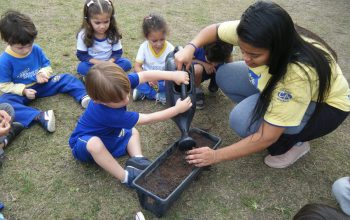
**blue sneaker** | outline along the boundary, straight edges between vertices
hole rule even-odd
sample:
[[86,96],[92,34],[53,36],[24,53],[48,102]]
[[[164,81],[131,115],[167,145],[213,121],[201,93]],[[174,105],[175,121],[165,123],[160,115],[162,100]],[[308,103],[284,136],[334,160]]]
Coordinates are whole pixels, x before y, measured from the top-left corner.
[[46,130],[49,132],[54,132],[55,130],[55,118],[53,110],[47,110],[49,111],[41,112],[39,115],[38,121],[41,126]]
[[133,91],[133,101],[142,100],[144,100],[146,96],[145,94],[141,92],[137,89],[135,88]]
[[131,157],[126,161],[125,166],[128,167],[126,166],[131,166],[136,168],[142,170],[146,169],[152,162],[148,159],[145,157]]
[[160,102],[162,105],[166,105],[166,96],[164,92],[159,92],[161,93],[157,93],[156,96],[156,102]]
[[134,187],[132,183],[133,181],[137,176],[141,174],[142,170],[136,168],[131,166],[126,166],[125,170],[128,172],[128,177],[127,182],[123,183],[126,185],[131,188],[135,188]]

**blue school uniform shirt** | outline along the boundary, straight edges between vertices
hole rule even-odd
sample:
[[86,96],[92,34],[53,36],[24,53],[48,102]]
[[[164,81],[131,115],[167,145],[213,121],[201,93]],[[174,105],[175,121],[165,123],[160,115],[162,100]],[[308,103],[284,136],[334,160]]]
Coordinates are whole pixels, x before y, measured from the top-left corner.
[[[121,108],[111,108],[105,105],[97,103],[91,101],[83,114],[78,121],[77,125],[70,138],[69,143],[72,148],[79,137],[87,135],[100,137],[102,139],[105,137],[118,137],[122,129],[130,129],[134,127],[137,123],[139,118],[139,113],[135,112],[127,111],[126,106]],[[131,88],[135,88],[139,83],[139,78],[137,73],[132,73],[128,75],[131,86]]]
[[195,59],[199,60],[203,62],[207,62],[205,55],[205,51],[204,48],[200,47],[202,48],[197,48],[194,53],[194,55]]
[[16,83],[14,84],[20,83],[28,85],[36,82],[36,76],[39,70],[45,67],[50,66],[50,62],[40,47],[36,44],[34,44],[31,52],[26,56],[20,58],[8,53],[7,51],[3,52],[0,56],[0,83],[11,82]]

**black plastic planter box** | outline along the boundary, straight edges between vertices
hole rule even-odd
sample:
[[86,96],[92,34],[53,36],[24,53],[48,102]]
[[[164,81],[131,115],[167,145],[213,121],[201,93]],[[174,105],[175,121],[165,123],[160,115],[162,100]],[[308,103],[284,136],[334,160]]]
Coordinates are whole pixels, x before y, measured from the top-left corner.
[[[195,167],[190,173],[166,198],[162,198],[151,192],[147,189],[143,188],[138,182],[151,174],[163,163],[167,160],[168,157],[172,155],[177,149],[177,141],[169,147],[148,167],[133,181],[136,189],[141,206],[145,209],[150,211],[158,217],[162,217],[172,204],[172,203],[178,199],[180,195],[185,189],[194,179],[202,170],[204,168],[199,168]],[[203,137],[210,140],[216,144],[211,149],[216,149],[221,143],[221,139],[204,131],[197,128],[191,128],[190,132],[196,133]]]

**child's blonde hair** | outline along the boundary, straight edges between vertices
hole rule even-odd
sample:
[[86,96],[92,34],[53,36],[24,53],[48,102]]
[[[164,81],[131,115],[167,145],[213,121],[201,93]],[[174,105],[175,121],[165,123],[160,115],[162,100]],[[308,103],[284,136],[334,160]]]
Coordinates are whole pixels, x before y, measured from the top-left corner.
[[106,32],[106,36],[109,40],[111,44],[116,44],[122,37],[122,36],[118,29],[116,20],[114,16],[115,11],[112,2],[109,0],[86,0],[85,5],[84,3],[83,20],[80,30],[85,30],[84,43],[85,43],[87,47],[91,47],[93,45],[94,39],[94,31],[90,21],[91,20],[93,16],[105,13],[110,15],[110,24],[108,29]]
[[86,77],[85,84],[87,93],[93,100],[105,103],[109,103],[113,102],[115,103],[123,101],[129,93],[131,89],[130,86],[130,82],[128,78],[126,73],[117,65],[113,63],[109,62],[103,62],[93,66],[89,71]]

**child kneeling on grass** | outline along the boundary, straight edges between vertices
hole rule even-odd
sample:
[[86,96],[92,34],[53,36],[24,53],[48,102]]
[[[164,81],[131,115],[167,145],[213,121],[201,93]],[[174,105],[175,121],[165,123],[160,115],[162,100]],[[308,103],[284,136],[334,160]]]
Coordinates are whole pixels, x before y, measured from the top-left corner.
[[[87,92],[93,101],[89,103],[88,107],[78,121],[77,125],[69,140],[69,144],[72,149],[72,154],[77,160],[88,163],[96,163],[106,171],[126,185],[132,188],[132,182],[151,162],[146,158],[142,156],[139,132],[133,127],[137,124],[148,124],[166,120],[188,110],[192,105],[190,98],[183,100],[178,100],[175,106],[169,108],[155,113],[145,114],[129,111],[126,108],[129,102],[129,94],[131,89],[133,89],[141,83],[160,80],[172,80],[178,84],[183,83],[188,84],[189,78],[187,72],[177,71],[172,72],[162,71],[142,71],[138,73],[132,73],[128,75],[118,66],[109,62],[105,62],[94,65],[87,74],[85,83]],[[125,155],[127,153],[132,157],[127,160],[124,170],[120,165],[115,158]]]
[[2,17],[0,21],[0,29],[1,37],[8,45],[4,52],[0,56],[0,91],[4,93],[0,98],[0,103],[9,103],[14,108],[15,114],[15,121],[20,123],[27,128],[34,122],[39,123],[43,128],[49,132],[55,132],[55,118],[53,110],[43,111],[27,106],[31,101],[38,98],[46,97],[55,95],[59,93],[66,93],[71,96],[85,108],[88,104],[90,100],[81,81],[70,74],[62,74],[54,75],[49,60],[41,48],[34,41],[37,35],[37,30],[31,18],[16,11],[7,11]]

